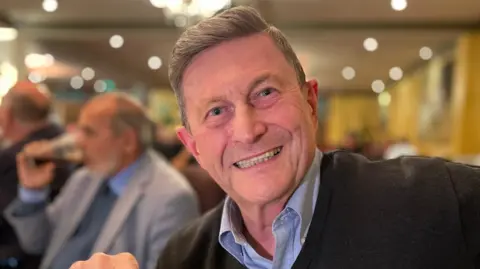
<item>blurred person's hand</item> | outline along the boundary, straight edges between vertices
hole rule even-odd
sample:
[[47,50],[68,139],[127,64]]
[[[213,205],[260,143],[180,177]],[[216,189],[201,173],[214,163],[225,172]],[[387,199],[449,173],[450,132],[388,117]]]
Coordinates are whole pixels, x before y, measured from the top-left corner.
[[42,141],[37,141],[29,143],[30,144],[25,145],[22,151],[25,155],[25,156],[34,158],[37,157],[48,158],[52,158],[53,156],[53,151],[49,141],[47,140],[40,140]]
[[53,181],[54,175],[54,171],[55,165],[50,162],[45,163],[41,165],[36,165],[31,162],[32,154],[41,148],[44,147],[43,142],[35,142],[26,146],[22,152],[17,155],[17,170],[19,179],[21,186],[30,189],[40,189],[46,187]]
[[95,253],[89,260],[85,261],[80,261],[73,264],[69,269],[138,269],[139,266],[134,256],[129,253],[121,253],[113,256],[107,255],[103,253]]

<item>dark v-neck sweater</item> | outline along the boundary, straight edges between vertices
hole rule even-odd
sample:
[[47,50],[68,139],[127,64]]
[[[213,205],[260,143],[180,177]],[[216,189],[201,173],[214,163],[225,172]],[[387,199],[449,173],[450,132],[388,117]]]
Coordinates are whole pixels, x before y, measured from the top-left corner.
[[[293,267],[295,269],[369,269],[373,268],[400,269],[467,269],[480,268],[479,256],[480,250],[480,168],[466,166],[452,163],[439,159],[411,157],[379,162],[371,162],[361,156],[341,151],[324,154],[321,169],[321,184],[313,218],[305,243]],[[157,269],[236,269],[245,268],[222,248],[218,241],[222,207],[219,206],[174,236],[167,246],[158,263]]]

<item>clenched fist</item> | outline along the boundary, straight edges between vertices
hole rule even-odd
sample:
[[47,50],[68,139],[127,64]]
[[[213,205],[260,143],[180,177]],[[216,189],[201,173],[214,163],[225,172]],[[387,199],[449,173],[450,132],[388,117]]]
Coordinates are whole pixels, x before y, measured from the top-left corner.
[[85,261],[80,261],[73,264],[69,269],[138,269],[139,266],[134,256],[129,253],[121,253],[113,256],[107,255],[103,253],[95,253],[89,260]]
[[23,151],[17,155],[17,171],[19,180],[21,185],[26,188],[31,189],[40,189],[48,186],[52,181],[54,177],[54,171],[55,165],[52,163],[47,163],[40,166],[35,166],[30,163],[28,158]]

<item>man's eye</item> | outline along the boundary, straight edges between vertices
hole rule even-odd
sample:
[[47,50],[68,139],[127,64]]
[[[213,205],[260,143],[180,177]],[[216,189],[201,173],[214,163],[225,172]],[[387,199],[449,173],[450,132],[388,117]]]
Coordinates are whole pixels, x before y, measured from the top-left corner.
[[266,88],[268,89],[264,89],[258,93],[258,96],[263,97],[270,95],[274,90],[275,89],[270,88]]
[[222,114],[222,113],[224,109],[219,107],[214,107],[216,108],[211,109],[208,114],[208,116],[217,116],[221,114]]
[[84,128],[82,129],[81,130],[81,134],[87,137],[90,137],[94,135],[95,133],[92,129],[88,128]]

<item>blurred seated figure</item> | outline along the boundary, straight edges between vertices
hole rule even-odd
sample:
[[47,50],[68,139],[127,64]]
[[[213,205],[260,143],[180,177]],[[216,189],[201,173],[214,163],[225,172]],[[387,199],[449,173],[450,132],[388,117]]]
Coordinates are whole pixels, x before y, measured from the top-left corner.
[[6,145],[3,134],[3,131],[0,127],[0,150],[1,150],[7,147],[7,143]]
[[363,154],[365,149],[365,145],[360,133],[354,132],[349,132],[345,137],[343,141],[343,144],[339,147],[342,149],[347,150],[354,153]]
[[181,174],[177,172],[165,161],[149,149],[152,139],[150,123],[142,107],[125,94],[111,93],[94,98],[81,111],[74,142],[82,150],[84,167],[76,172],[70,179],[58,197],[49,205],[46,199],[52,179],[53,162],[33,166],[28,160],[34,152],[45,145],[40,142],[28,145],[18,157],[19,175],[21,185],[18,199],[11,203],[5,212],[5,216],[15,229],[26,252],[44,255],[39,269],[68,269],[75,261],[88,259],[92,253],[99,251],[114,254],[128,251],[134,254],[139,260],[140,269],[153,269],[167,241],[174,232],[199,215],[199,207],[194,191]]
[[394,159],[403,156],[414,156],[418,154],[418,152],[415,146],[410,143],[409,143],[407,139],[401,139],[397,142],[393,143],[389,146],[387,148],[385,151],[384,155],[384,159]]
[[173,166],[179,170],[189,181],[192,186],[195,190],[199,198],[200,208],[202,214],[219,205],[225,197],[225,193],[210,176],[207,171],[202,168],[184,147],[171,161]]
[[153,147],[157,152],[162,154],[166,159],[170,161],[178,154],[182,151],[183,147],[182,143],[178,140],[175,134],[170,133],[160,124],[156,124],[154,134],[155,132],[155,138],[153,143]]
[[186,150],[181,142],[175,134],[169,135],[162,126],[158,124],[156,132],[156,140],[154,143],[154,149],[169,160],[172,165],[186,177],[196,192],[199,200],[201,213],[203,214],[218,205],[225,197],[225,192],[221,189],[204,169],[200,167],[193,156]]
[[[17,194],[18,184],[16,158],[17,153],[19,153],[25,145],[33,141],[53,138],[63,133],[62,128],[49,122],[48,118],[51,107],[51,97],[47,90],[29,82],[19,82],[5,95],[0,105],[0,129],[2,132],[0,142],[3,145],[0,148],[0,210],[2,213],[9,203],[13,201]],[[20,247],[15,234],[11,226],[2,218],[0,218],[0,268],[38,268],[38,259],[24,254]],[[71,167],[67,166],[60,166],[53,171],[52,182],[50,189],[50,199],[57,194],[64,183],[71,173]]]

